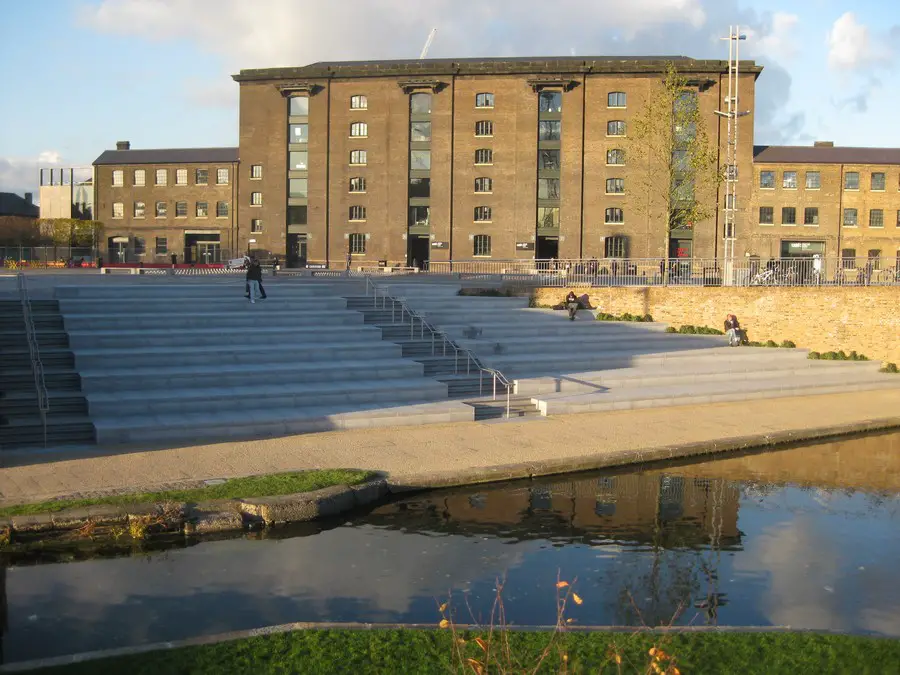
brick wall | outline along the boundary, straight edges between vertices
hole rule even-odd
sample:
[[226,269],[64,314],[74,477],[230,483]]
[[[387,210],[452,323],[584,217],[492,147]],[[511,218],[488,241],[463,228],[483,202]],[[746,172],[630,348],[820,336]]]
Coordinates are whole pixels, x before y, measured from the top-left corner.
[[[673,287],[577,288],[573,291],[580,295],[587,292],[593,305],[608,313],[651,314],[655,320],[673,325],[703,325],[721,329],[726,315],[733,312],[748,330],[750,339],[755,341],[792,340],[800,347],[820,351],[855,350],[871,358],[900,363],[900,289],[892,287],[769,288]],[[569,288],[541,288],[534,291],[533,296],[539,306],[561,303]]]

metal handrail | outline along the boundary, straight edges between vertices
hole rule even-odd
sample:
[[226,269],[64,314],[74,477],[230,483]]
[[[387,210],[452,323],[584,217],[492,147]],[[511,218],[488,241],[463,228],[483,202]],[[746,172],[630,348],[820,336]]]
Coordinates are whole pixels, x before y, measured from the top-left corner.
[[49,397],[45,381],[44,370],[40,355],[40,351],[33,320],[31,304],[27,289],[26,279],[24,273],[18,273],[16,277],[18,290],[23,314],[23,319],[29,350],[30,360],[38,406],[43,429],[44,448],[47,444],[47,418],[50,408]]
[[379,296],[382,302],[381,309],[387,309],[387,303],[391,302],[392,316],[392,322],[397,323],[395,314],[398,304],[400,309],[400,324],[404,323],[404,315],[409,316],[410,320],[410,339],[415,338],[415,321],[419,322],[419,337],[423,340],[426,329],[431,335],[432,345],[432,356],[437,356],[436,338],[440,338],[441,355],[446,356],[448,346],[454,352],[454,374],[461,374],[460,356],[465,357],[466,375],[470,375],[473,367],[479,372],[479,394],[483,397],[483,378],[485,373],[491,376],[493,393],[492,400],[496,400],[498,382],[507,392],[506,413],[506,418],[510,418],[510,399],[513,386],[499,370],[485,367],[471,350],[459,346],[448,336],[446,332],[435,327],[417,312],[408,307],[406,303],[382,290],[366,275],[366,294],[368,298],[370,289],[377,309]]

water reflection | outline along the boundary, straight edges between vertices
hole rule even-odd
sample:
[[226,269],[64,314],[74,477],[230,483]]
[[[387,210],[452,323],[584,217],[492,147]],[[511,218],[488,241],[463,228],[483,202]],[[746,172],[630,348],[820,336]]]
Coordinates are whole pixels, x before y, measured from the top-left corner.
[[[292,621],[436,621],[436,600],[451,593],[479,619],[489,613],[497,577],[506,576],[507,614],[513,623],[546,624],[555,621],[554,587],[558,569],[568,579],[576,578],[585,603],[570,614],[579,624],[698,623],[741,625],[785,625],[900,636],[900,588],[893,582],[900,545],[897,528],[900,511],[900,436],[894,435],[632,473],[625,472],[441,492],[407,498],[344,522],[308,530],[280,530],[275,537],[207,542],[163,552],[62,564],[12,565],[5,576],[8,610],[7,659],[12,660],[186,637]],[[797,475],[799,485],[785,485],[786,475]]]

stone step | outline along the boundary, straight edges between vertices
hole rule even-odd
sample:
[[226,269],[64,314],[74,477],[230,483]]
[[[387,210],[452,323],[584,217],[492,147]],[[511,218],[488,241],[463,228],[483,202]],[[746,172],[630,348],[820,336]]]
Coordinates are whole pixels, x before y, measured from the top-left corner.
[[[173,299],[156,297],[150,298],[138,297],[115,300],[116,308],[127,308],[128,314],[155,314],[164,313],[168,315],[190,313],[196,310],[226,312],[242,309],[250,303],[242,293],[237,293],[230,297],[179,297],[176,303]],[[266,311],[293,312],[304,312],[312,310],[333,310],[346,308],[346,300],[338,296],[323,296],[297,297],[268,295],[267,299],[258,301],[266,306]],[[60,301],[62,314],[67,317],[97,313],[98,303],[96,299],[64,299]]]
[[381,341],[361,341],[334,342],[324,345],[319,344],[269,345],[262,347],[258,345],[223,345],[180,347],[174,350],[164,347],[144,347],[132,349],[113,348],[103,349],[80,349],[76,351],[76,363],[80,371],[108,367],[173,366],[243,364],[287,362],[312,359],[324,361],[358,359],[363,370],[365,360],[378,356],[383,358],[399,356],[401,351],[398,345]]
[[359,313],[345,310],[296,313],[279,313],[266,311],[262,302],[251,306],[248,302],[242,310],[231,312],[197,312],[169,316],[117,314],[80,315],[66,317],[65,326],[71,332],[90,330],[100,330],[150,328],[159,328],[166,327],[177,330],[183,328],[204,328],[211,330],[253,326],[265,323],[270,326],[335,325],[363,324],[363,316]]
[[[122,301],[139,298],[149,298],[153,297],[179,299],[189,297],[243,297],[245,282],[244,278],[238,277],[212,284],[192,283],[172,283],[167,280],[128,284],[105,284],[74,286],[56,286],[54,292],[56,300],[73,299],[111,299]],[[287,281],[279,283],[264,278],[263,285],[267,291],[282,297],[301,297],[344,296],[342,286]]]
[[291,327],[261,325],[230,328],[222,331],[212,331],[200,328],[188,328],[177,330],[165,329],[74,331],[68,335],[74,349],[118,347],[164,346],[172,348],[182,346],[251,344],[300,344],[333,342],[345,339],[378,341],[382,336],[377,326],[353,325],[302,325]]
[[860,373],[876,374],[881,364],[872,362],[827,362],[804,360],[766,359],[764,354],[739,361],[725,361],[721,359],[709,359],[692,365],[672,363],[654,366],[569,374],[555,377],[545,377],[516,380],[516,393],[520,395],[538,395],[554,393],[574,394],[595,392],[602,389],[620,390],[629,387],[645,387],[684,383],[735,382],[769,379],[773,377],[801,377],[815,372],[827,377],[840,373],[846,373],[852,377]]
[[[18,391],[22,390],[33,391],[35,386],[34,381],[34,376],[29,364],[20,364],[16,369],[5,369],[0,380],[0,391]],[[73,369],[64,369],[44,368],[45,385],[49,390],[70,391],[78,391],[80,387],[80,379],[78,373]]]
[[853,375],[845,372],[824,376],[820,373],[813,372],[804,375],[784,376],[780,375],[762,379],[733,382],[713,382],[672,384],[661,386],[633,387],[588,394],[552,394],[532,397],[543,415],[635,409],[640,408],[703,404],[714,402],[726,402],[805,395],[813,395],[894,388],[900,387],[896,377],[876,373],[864,372]]
[[525,337],[545,335],[556,336],[591,334],[602,338],[606,336],[617,335],[654,334],[663,333],[667,325],[659,323],[606,322],[593,320],[584,320],[580,318],[575,321],[539,321],[525,320],[505,323],[483,322],[474,321],[466,323],[452,324],[444,324],[439,327],[452,337],[466,338],[470,335],[476,335],[480,337],[468,339],[490,339],[501,340],[507,337]]
[[195,387],[175,389],[103,392],[89,392],[87,396],[90,413],[96,419],[121,415],[166,415],[176,413],[192,413],[232,411],[237,415],[244,413],[252,416],[255,411],[270,408],[301,408],[313,406],[334,406],[366,404],[409,403],[447,399],[447,386],[441,382],[420,377],[407,379],[357,379],[334,382],[309,382],[274,384],[270,382],[245,382],[241,385],[221,386],[210,388]]
[[367,428],[474,421],[474,409],[460,401],[441,401],[402,405],[360,405],[352,409],[330,407],[280,408],[258,409],[243,415],[232,412],[210,413],[176,413],[158,417],[138,416],[125,416],[100,420],[96,423],[98,444],[105,445],[145,446],[149,444],[174,443],[194,444],[230,440],[244,440],[356,428]]
[[458,345],[486,359],[534,355],[540,358],[546,355],[566,356],[573,365],[585,358],[596,358],[600,352],[635,353],[662,353],[685,350],[699,350],[727,346],[725,337],[707,336],[679,336],[679,339],[667,339],[671,336],[655,335],[617,336],[600,339],[589,336],[553,336],[536,338],[492,340],[456,340]]
[[423,312],[456,311],[470,310],[479,311],[497,311],[501,310],[514,311],[528,308],[529,302],[528,297],[497,297],[459,296],[443,297],[423,298],[419,297],[407,298],[397,298],[405,301],[407,305],[417,311]]
[[241,386],[249,383],[332,382],[358,379],[362,374],[368,379],[394,379],[423,377],[424,365],[412,360],[398,358],[383,358],[379,356],[362,361],[358,359],[336,360],[302,360],[295,362],[274,361],[269,363],[229,364],[212,364],[204,366],[163,366],[104,368],[94,370],[86,369],[81,372],[83,391],[126,391],[186,388],[192,386],[204,388]]

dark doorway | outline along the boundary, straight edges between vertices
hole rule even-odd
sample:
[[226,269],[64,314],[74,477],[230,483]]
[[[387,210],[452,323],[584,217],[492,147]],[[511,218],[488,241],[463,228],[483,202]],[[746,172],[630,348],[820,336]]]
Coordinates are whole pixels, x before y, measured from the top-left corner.
[[212,264],[221,262],[221,254],[220,235],[211,233],[204,233],[200,234],[185,234],[184,253],[184,262],[188,264]]
[[680,239],[670,238],[669,255],[670,259],[673,258],[683,259],[692,257],[692,240],[688,239]]
[[287,267],[292,268],[301,268],[306,266],[307,262],[307,233],[288,233],[287,238]]
[[127,262],[127,253],[128,237],[108,237],[108,263],[123,263]]
[[430,237],[427,235],[408,235],[408,258],[407,262],[408,266],[424,270],[427,265],[430,254]]
[[559,237],[542,236],[538,236],[536,240],[535,257],[538,260],[543,260],[558,259],[559,255]]

